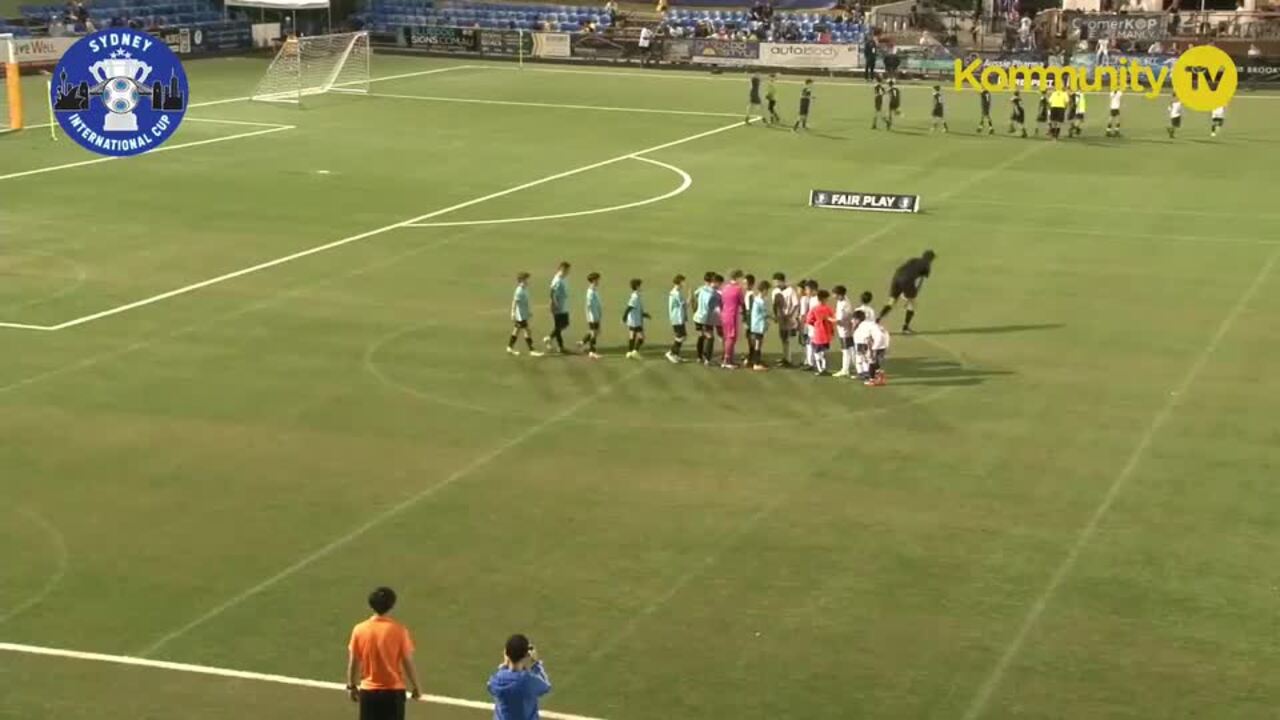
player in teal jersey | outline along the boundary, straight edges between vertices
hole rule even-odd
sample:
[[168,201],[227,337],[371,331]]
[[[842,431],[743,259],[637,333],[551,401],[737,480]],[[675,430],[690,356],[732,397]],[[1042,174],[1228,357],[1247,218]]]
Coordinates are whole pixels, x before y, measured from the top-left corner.
[[559,265],[550,285],[550,306],[553,318],[553,330],[551,334],[543,339],[544,346],[549,350],[553,339],[560,353],[566,353],[562,333],[570,325],[569,292],[566,279],[570,270],[570,263],[563,261]]
[[770,310],[768,298],[771,287],[769,281],[760,281],[756,287],[750,307],[749,320],[749,363],[754,371],[760,371],[767,370],[763,358],[763,340],[768,328],[768,321]]
[[630,281],[630,287],[632,291],[623,315],[623,320],[628,328],[629,334],[627,358],[632,359],[640,359],[639,351],[644,342],[644,320],[651,316],[644,310],[643,302],[640,292],[642,280],[637,278]]
[[709,364],[714,343],[714,327],[711,323],[715,300],[718,296],[715,286],[716,273],[709,271],[704,274],[704,284],[697,289],[692,295],[693,320],[698,337],[697,344],[698,360],[704,364]]
[[599,293],[599,283],[600,275],[597,271],[587,274],[588,287],[586,293],[585,313],[588,326],[588,332],[578,344],[580,350],[585,344],[590,359],[599,359],[596,349],[602,316],[602,305]]
[[672,363],[682,363],[681,350],[682,346],[687,336],[687,322],[688,308],[683,286],[686,278],[678,273],[673,280],[673,288],[669,291],[668,302],[668,311],[673,333],[673,343],[665,357]]
[[529,272],[519,272],[516,279],[517,284],[513,294],[511,309],[511,318],[513,327],[506,350],[509,354],[516,355],[520,354],[514,347],[520,334],[523,333],[530,355],[537,357],[543,354],[534,350],[532,336],[528,323],[530,319],[530,303],[527,284],[530,276]]

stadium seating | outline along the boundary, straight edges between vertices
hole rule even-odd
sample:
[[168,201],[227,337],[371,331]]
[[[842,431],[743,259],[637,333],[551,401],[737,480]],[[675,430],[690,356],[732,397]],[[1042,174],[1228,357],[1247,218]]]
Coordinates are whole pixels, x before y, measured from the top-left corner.
[[[368,28],[378,32],[393,32],[400,27],[468,27],[539,30],[545,26],[554,31],[575,32],[580,30],[584,22],[591,21],[602,31],[610,26],[610,18],[600,7],[539,4],[469,2],[450,2],[437,5],[431,0],[370,0],[367,10],[359,15]],[[822,28],[830,32],[832,43],[859,43],[862,38],[863,26],[853,23],[835,22],[836,16],[825,13],[798,12],[778,14],[784,22],[795,22],[802,42],[817,42]],[[748,27],[749,15],[746,9],[715,10],[674,8],[667,13],[666,19],[670,25],[692,29],[702,20],[708,20],[716,29],[722,26],[731,29]]]
[[17,37],[22,37],[29,36],[30,34],[27,28],[22,26],[11,25],[1,20],[0,21],[0,35],[11,34]]
[[[87,5],[92,22],[100,28],[108,27],[114,18],[123,18],[126,22],[137,18],[145,25],[198,27],[223,22],[223,16],[212,0],[91,0]],[[40,22],[47,22],[51,17],[62,16],[65,11],[65,4],[24,5],[19,8],[24,18]]]

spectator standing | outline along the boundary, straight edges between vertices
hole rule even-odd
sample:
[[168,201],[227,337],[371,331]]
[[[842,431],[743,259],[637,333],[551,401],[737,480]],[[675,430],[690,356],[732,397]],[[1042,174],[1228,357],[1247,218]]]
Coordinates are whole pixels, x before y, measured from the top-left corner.
[[866,32],[863,42],[864,64],[864,80],[869,81],[873,79],[875,74],[876,52],[876,44],[873,32]]
[[642,66],[647,66],[652,63],[652,59],[654,32],[647,26],[642,26],[638,40],[638,44],[642,59]]
[[390,587],[379,587],[370,594],[367,602],[375,614],[354,627],[350,638],[347,672],[347,688],[353,702],[359,703],[359,720],[404,720],[407,678],[409,691],[415,701],[422,696],[413,659],[414,645],[408,629],[389,616],[396,603],[396,594]]
[[523,634],[515,634],[507,640],[502,663],[489,679],[487,686],[489,692],[495,701],[494,720],[539,720],[538,699],[552,690],[544,665],[538,657],[536,649]]

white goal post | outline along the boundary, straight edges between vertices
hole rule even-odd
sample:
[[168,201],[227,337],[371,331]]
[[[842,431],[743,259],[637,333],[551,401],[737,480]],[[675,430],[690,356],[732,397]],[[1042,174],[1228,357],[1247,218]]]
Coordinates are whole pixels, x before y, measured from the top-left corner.
[[368,32],[348,33],[287,38],[251,97],[255,101],[300,103],[303,97],[333,92],[356,93],[369,93],[371,51]]

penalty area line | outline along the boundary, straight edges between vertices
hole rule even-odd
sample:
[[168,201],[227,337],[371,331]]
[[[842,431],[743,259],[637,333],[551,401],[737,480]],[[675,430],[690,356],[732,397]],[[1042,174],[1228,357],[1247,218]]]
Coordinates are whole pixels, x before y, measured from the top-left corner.
[[[79,651],[21,644],[0,642],[0,651],[16,653],[157,669],[184,673],[319,689],[346,691],[346,686],[342,683],[215,667],[118,655]],[[419,702],[481,710],[492,712],[495,707],[490,703],[430,694],[424,694]],[[587,716],[543,710],[540,716],[557,720],[604,720]]]
[[[543,177],[387,225],[306,249],[132,302],[54,325],[39,327],[46,330],[64,330],[159,302],[290,262],[402,228],[409,227],[440,216],[548,183],[647,154],[677,146],[745,126],[741,121],[729,124],[642,149],[628,152],[600,161]],[[264,130],[255,134],[277,131]]]

